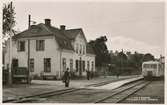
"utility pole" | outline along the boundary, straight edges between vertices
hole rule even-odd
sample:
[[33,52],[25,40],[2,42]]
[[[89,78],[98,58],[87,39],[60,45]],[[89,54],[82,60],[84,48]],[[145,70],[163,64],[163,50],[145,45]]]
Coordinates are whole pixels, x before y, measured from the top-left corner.
[[[28,75],[28,85],[30,82],[30,39],[29,38],[31,37],[28,37],[28,56],[27,61]],[[30,29],[31,21],[31,15],[28,15],[28,29]]]
[[123,67],[123,53],[124,55],[123,50],[122,48],[121,59],[121,69],[120,73],[122,73]]

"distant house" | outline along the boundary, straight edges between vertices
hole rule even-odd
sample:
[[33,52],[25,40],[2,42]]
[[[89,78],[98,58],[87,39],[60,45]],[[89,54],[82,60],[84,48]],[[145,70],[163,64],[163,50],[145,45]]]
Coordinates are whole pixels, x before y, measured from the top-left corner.
[[[12,52],[11,57],[13,63],[13,61],[17,62],[19,68],[20,67],[28,67],[28,39],[30,43],[30,58],[29,62],[30,74],[34,75],[43,76],[56,76],[57,78],[61,78],[64,71],[68,68],[77,75],[86,75],[86,70],[93,71],[95,71],[95,56],[94,52],[92,48],[87,42],[85,35],[82,29],[81,28],[75,29],[66,29],[66,26],[62,25],[58,28],[55,27],[51,25],[51,20],[49,19],[45,19],[45,23],[41,23],[37,25],[33,25],[28,29],[12,37],[12,46],[10,50]],[[5,67],[6,69],[9,64],[9,42],[7,46],[7,51],[5,54]]]

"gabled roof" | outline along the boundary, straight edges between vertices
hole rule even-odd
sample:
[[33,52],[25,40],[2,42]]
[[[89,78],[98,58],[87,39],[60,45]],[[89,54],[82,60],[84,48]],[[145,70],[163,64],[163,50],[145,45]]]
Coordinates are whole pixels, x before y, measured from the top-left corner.
[[59,29],[52,26],[48,26],[42,23],[41,23],[37,25],[33,25],[29,28],[31,29],[28,29],[20,33],[15,35],[16,36],[13,36],[14,39],[21,38],[35,37],[48,36],[55,36],[55,38],[57,42],[60,47],[60,48],[70,50],[74,50],[69,39],[64,35],[62,33]]
[[[81,33],[82,33],[85,39],[86,40],[85,36],[82,30],[82,28],[74,29],[65,30],[61,30],[55,27],[46,25],[47,24],[39,23],[41,24],[33,25],[28,29],[22,32],[17,34],[14,37],[13,35],[13,39],[24,38],[34,37],[49,36],[55,36],[55,40],[56,40],[60,48],[69,50],[73,50],[74,52],[74,48],[72,46],[71,40],[74,40],[80,32]],[[94,52],[91,46],[89,45],[87,45],[87,53],[91,53],[94,54]]]
[[67,33],[65,33],[67,37],[69,37],[71,39],[75,39],[76,37],[82,30],[83,29],[80,28],[76,29],[71,29],[64,31]]
[[87,41],[84,33],[82,29],[83,28],[79,28],[75,29],[69,29],[65,31],[64,31],[66,36],[70,39],[73,40],[74,40],[80,32],[81,36],[82,34],[84,38],[87,44]]

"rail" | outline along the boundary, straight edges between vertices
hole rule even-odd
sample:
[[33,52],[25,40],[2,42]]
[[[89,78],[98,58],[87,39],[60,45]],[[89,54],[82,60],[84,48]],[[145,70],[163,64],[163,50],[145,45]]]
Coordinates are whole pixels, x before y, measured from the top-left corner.
[[150,83],[152,82],[149,81],[140,81],[129,85],[118,88],[114,91],[111,95],[107,96],[104,97],[95,101],[94,103],[118,103],[122,101],[131,95],[138,91],[146,86]]

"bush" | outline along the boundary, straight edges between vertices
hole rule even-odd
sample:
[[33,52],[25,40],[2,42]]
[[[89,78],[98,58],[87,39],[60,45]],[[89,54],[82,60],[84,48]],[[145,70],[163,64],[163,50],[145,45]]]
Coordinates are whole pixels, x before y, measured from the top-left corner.
[[94,72],[94,77],[99,77],[100,75],[101,74],[97,71]]
[[37,74],[34,74],[32,77],[32,79],[37,80],[41,80],[43,78]]
[[77,75],[77,72],[70,71],[71,79],[75,80],[80,79],[85,79],[85,76],[81,76]]

